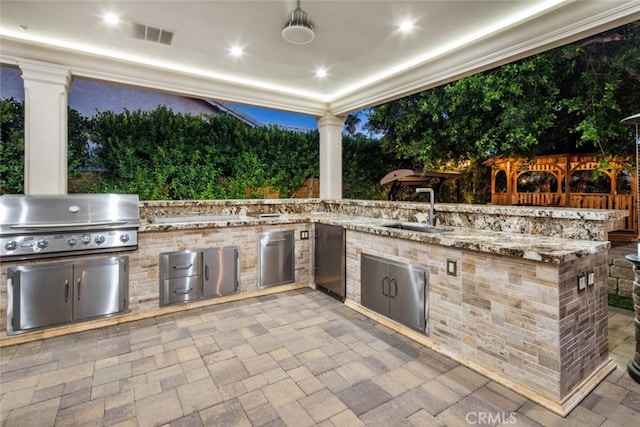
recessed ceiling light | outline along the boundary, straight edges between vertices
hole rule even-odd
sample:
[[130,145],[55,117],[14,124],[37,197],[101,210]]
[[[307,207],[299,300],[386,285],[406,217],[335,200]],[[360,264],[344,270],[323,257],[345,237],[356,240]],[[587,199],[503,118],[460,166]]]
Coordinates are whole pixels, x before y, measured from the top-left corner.
[[103,16],[103,20],[106,24],[111,26],[115,26],[119,24],[120,20],[119,16],[114,13],[105,13]]
[[407,32],[411,31],[414,27],[414,23],[413,22],[409,20],[405,20],[400,24],[399,28],[401,32]]
[[320,78],[324,78],[327,77],[328,73],[328,71],[324,68],[318,68],[315,73],[316,77]]
[[229,50],[229,54],[234,57],[240,57],[243,55],[244,51],[242,47],[240,46],[232,46]]

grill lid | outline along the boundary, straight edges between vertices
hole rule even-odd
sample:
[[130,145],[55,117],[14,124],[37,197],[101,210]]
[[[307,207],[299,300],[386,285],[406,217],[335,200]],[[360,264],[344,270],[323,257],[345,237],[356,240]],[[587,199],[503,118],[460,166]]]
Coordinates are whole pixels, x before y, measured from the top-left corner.
[[139,203],[137,195],[107,194],[69,194],[67,195],[6,195],[0,196],[0,235],[9,235],[31,233],[43,231],[47,232],[81,230],[124,228],[139,228]]
[[20,260],[82,254],[111,252],[137,249],[137,231],[139,227],[139,203],[137,195],[102,194],[71,194],[67,195],[46,195],[38,196],[16,195],[0,195],[0,256],[4,260]]

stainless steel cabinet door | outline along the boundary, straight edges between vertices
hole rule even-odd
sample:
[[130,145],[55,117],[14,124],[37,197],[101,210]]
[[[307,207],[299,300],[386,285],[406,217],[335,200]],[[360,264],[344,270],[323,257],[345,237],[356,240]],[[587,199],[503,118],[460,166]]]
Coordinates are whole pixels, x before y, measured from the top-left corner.
[[343,298],[345,297],[345,233],[343,227],[321,224],[315,224],[315,253],[314,262],[315,266],[314,279],[316,285],[321,286],[328,290],[333,292]]
[[294,235],[293,231],[284,231],[280,232],[269,232],[260,234],[258,238],[258,287],[261,288],[281,285],[294,282],[295,265],[294,252]]
[[203,265],[203,298],[216,297],[236,293],[238,288],[238,276],[239,272],[238,257],[238,247],[224,247],[208,249],[203,251],[202,259]]
[[75,291],[73,302],[74,320],[106,315],[116,313],[124,310],[127,296],[126,287],[125,260],[121,258],[112,258],[90,261],[74,265],[73,284]]
[[366,307],[385,316],[389,316],[389,277],[388,273],[389,267],[387,263],[367,254],[361,254],[361,304]]
[[421,331],[425,331],[426,321],[425,302],[426,304],[425,293],[428,272],[424,269],[406,265],[390,264],[389,269],[389,317],[396,321],[405,325]]
[[68,322],[72,321],[72,265],[55,264],[38,266],[24,267],[9,269],[8,276],[13,276],[12,282],[13,302],[12,306],[13,330],[24,330]]

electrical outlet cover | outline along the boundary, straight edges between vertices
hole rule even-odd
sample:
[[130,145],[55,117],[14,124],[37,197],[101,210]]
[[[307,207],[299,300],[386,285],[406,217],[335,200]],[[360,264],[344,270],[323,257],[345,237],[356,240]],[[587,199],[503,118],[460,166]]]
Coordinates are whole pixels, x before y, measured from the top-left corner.
[[456,276],[457,274],[457,261],[455,260],[447,260],[447,274],[449,275]]
[[595,277],[594,271],[591,271],[591,270],[587,272],[587,285],[589,286],[593,286],[595,281]]
[[586,277],[584,273],[580,273],[577,277],[578,285],[578,291],[584,291],[586,288]]

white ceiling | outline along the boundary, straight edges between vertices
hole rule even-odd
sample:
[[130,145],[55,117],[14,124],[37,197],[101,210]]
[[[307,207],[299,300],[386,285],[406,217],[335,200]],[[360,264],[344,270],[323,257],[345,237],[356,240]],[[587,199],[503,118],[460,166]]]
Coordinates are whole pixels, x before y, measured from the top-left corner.
[[[0,0],[0,62],[16,66],[22,61],[43,61],[68,67],[75,76],[152,88],[175,93],[316,115],[345,113],[391,100],[640,19],[640,0],[500,0],[396,1],[374,0],[302,0],[301,5],[316,28],[316,38],[308,45],[292,45],[282,39],[281,30],[296,0],[120,1],[10,1]],[[170,46],[130,38],[130,21],[134,21],[176,32]],[[102,12],[118,13],[123,21],[113,29],[102,22]],[[398,25],[407,18],[415,23],[414,31],[407,34],[398,31]],[[246,54],[241,58],[234,58],[228,53],[232,45],[242,46]],[[313,74],[318,67],[327,68],[328,76],[322,80]]]

